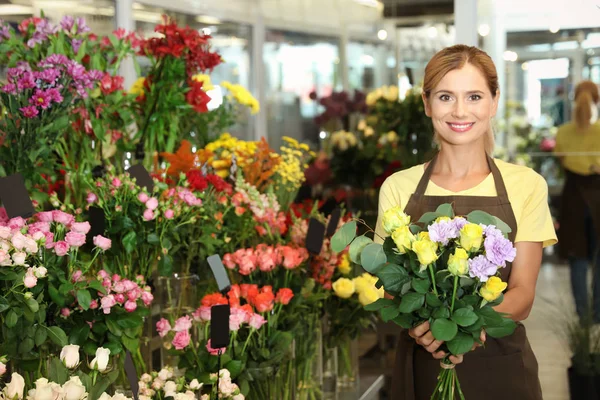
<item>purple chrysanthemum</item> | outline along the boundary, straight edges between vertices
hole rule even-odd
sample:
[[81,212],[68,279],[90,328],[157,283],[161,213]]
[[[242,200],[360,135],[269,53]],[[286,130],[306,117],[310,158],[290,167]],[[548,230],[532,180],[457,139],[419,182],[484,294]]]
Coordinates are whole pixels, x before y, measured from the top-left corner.
[[30,106],[24,107],[19,109],[23,114],[26,118],[32,118],[36,117],[39,113],[38,109],[35,106],[31,105]]
[[83,40],[73,38],[75,39],[72,39],[71,43],[74,53],[78,53],[79,50],[81,45],[83,42]]
[[53,54],[49,56],[46,59],[41,61],[39,65],[41,67],[51,67],[68,64],[69,60],[65,55],[59,54]]
[[50,68],[39,72],[37,75],[38,78],[46,82],[47,83],[51,84],[55,83],[57,79],[61,76],[61,71],[55,68]]
[[461,217],[455,217],[452,221],[456,227],[456,229],[460,232],[461,229],[467,224],[467,220],[465,218]]
[[24,72],[23,72],[21,77],[18,79],[17,83],[17,87],[19,91],[21,91],[27,89],[35,88],[36,87],[35,76],[33,72],[26,71]]
[[60,92],[57,88],[49,88],[51,89],[47,89],[46,93],[51,97],[52,101],[58,103],[62,102],[64,98],[63,97]]
[[448,245],[449,240],[459,237],[459,231],[456,226],[456,224],[451,220],[443,220],[434,223],[429,226],[428,229],[429,234],[432,241],[440,243],[445,246]]
[[77,62],[73,60],[69,60],[66,64],[66,69],[68,74],[75,80],[82,80],[86,78],[86,71],[84,67],[80,64]]
[[104,74],[102,71],[96,70],[91,70],[89,71],[88,72],[88,78],[95,81],[100,80],[103,78]]
[[17,88],[15,84],[10,83],[8,84],[7,84],[2,87],[2,91],[9,94],[16,95],[17,93]]
[[41,107],[43,109],[47,109],[50,105],[52,100],[52,96],[48,92],[43,90],[37,89],[34,94],[29,100],[29,103],[37,107]]
[[64,16],[60,23],[60,24],[64,31],[69,32],[71,32],[75,22],[75,20],[73,16],[67,15],[68,16]]
[[10,33],[9,26],[4,25],[4,21],[0,20],[0,42],[6,39],[9,39],[10,37]]
[[501,267],[505,267],[507,262],[513,262],[516,255],[516,250],[511,241],[505,238],[501,235],[490,235],[485,238],[484,243],[486,258],[492,263]]
[[497,266],[490,262],[485,256],[480,255],[468,261],[469,265],[469,276],[472,278],[478,278],[482,282],[487,282],[488,278],[495,275],[497,270]]
[[84,18],[82,17],[77,17],[77,34],[86,33],[91,31],[91,29],[87,24]]

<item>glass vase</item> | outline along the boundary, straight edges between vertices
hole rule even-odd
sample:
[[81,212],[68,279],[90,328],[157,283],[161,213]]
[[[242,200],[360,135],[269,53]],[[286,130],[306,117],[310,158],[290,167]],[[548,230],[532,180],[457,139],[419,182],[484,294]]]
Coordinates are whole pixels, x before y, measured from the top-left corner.
[[358,340],[345,337],[337,345],[337,388],[342,391],[350,390],[354,390],[357,388],[359,380],[359,357]]
[[248,381],[249,391],[246,400],[296,400],[295,393],[296,380],[295,371],[295,343],[293,340],[289,349],[281,361],[275,365],[259,367],[246,367],[246,374],[249,378]]
[[323,362],[322,358],[323,350],[323,326],[322,321],[319,315],[315,313],[306,316],[295,332],[295,345],[296,391],[296,400],[310,400],[321,399],[322,395],[323,373]]
[[199,277],[194,274],[178,274],[176,273],[168,277],[158,277],[156,286],[158,300],[161,308],[160,313],[164,316],[168,316],[172,318],[177,318],[186,314],[189,314],[196,310],[199,306],[197,290],[197,286],[199,282]]
[[322,370],[323,374],[322,389],[322,400],[332,400],[336,399],[337,387],[337,377],[338,371],[337,358],[338,352],[337,347],[324,347],[323,352],[323,365]]

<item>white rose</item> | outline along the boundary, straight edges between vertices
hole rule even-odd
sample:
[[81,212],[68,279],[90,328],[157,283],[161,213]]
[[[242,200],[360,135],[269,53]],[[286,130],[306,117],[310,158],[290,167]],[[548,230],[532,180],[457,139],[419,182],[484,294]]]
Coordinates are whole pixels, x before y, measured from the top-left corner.
[[25,243],[25,249],[27,252],[31,254],[39,252],[38,251],[38,247],[37,243],[34,239],[30,238],[26,238]]
[[164,386],[165,397],[173,396],[174,398],[177,391],[177,384],[173,381],[167,381]]
[[240,393],[241,394],[238,394],[234,396],[233,396],[232,400],[245,400],[245,399],[244,395]]
[[161,390],[164,385],[164,381],[160,379],[155,379],[153,383],[152,384],[152,388],[156,390]]
[[219,372],[219,375],[221,379],[229,380],[229,381],[231,380],[231,376],[229,370],[225,369],[221,369]]
[[45,267],[41,266],[39,267],[34,267],[34,275],[39,278],[44,278],[47,274],[47,270]]
[[230,396],[231,395],[238,389],[237,385],[233,383],[229,380],[220,380],[219,382],[219,386],[218,388],[220,393],[226,396]]
[[113,398],[105,392],[97,399],[100,400],[110,400]]
[[142,395],[141,394],[138,398],[138,400],[152,400],[152,398],[148,396]]
[[92,369],[96,369],[101,372],[103,372],[107,369],[110,354],[110,350],[102,347],[101,347],[96,350],[96,357],[91,361],[90,366]]
[[131,400],[133,399],[126,397],[123,393],[117,392],[119,393],[115,393],[115,394],[112,398],[112,400]]
[[149,383],[152,382],[152,376],[150,374],[146,373],[145,373],[141,376],[140,380],[145,383]]
[[190,389],[194,390],[198,390],[202,388],[203,384],[199,383],[200,382],[196,379],[193,379],[190,383],[189,385]]
[[23,399],[24,390],[25,384],[23,377],[17,373],[12,373],[11,378],[11,382],[6,386],[5,391],[6,397],[10,400],[17,399]]
[[205,394],[201,396],[200,400],[210,400],[210,398],[208,394]]
[[52,382],[49,384],[52,389],[53,393],[53,399],[56,400],[63,400],[64,398],[64,391],[61,385],[60,385],[56,383]]
[[35,383],[35,389],[28,392],[28,400],[53,400],[53,392],[52,388],[49,384],[48,380],[44,378],[39,378]]
[[64,395],[64,400],[80,400],[84,399],[87,395],[86,390],[78,376],[72,376],[68,382],[63,385]]
[[12,256],[12,258],[14,262],[15,265],[25,265],[26,255],[27,257],[26,253],[22,252],[15,252]]
[[170,377],[169,371],[166,369],[162,369],[158,374],[159,379],[163,381],[163,382],[167,381]]
[[79,345],[68,345],[63,347],[60,354],[60,358],[63,363],[67,368],[71,369],[76,368],[80,361],[79,349]]

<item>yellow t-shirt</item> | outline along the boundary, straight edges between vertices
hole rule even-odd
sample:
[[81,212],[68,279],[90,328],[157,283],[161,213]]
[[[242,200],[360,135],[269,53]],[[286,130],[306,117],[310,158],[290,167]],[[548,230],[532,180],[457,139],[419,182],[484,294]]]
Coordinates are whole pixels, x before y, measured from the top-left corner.
[[556,153],[568,153],[573,152],[573,155],[557,155],[564,158],[562,163],[565,169],[580,175],[587,175],[591,174],[590,167],[595,164],[600,166],[600,155],[579,155],[575,153],[584,153],[595,152],[600,153],[600,122],[593,123],[585,131],[579,131],[574,123],[570,122],[559,127],[556,138],[556,145],[554,151]]
[[[517,232],[515,242],[527,241],[534,242],[542,242],[544,247],[558,243],[548,204],[548,189],[547,184],[543,177],[528,167],[519,166],[495,159],[496,164],[503,178],[517,223]],[[419,165],[396,173],[387,178],[380,189],[378,217],[376,229],[377,234],[383,237],[387,236],[381,224],[381,217],[386,210],[399,204],[404,209],[424,173],[424,165]],[[424,194],[435,196],[497,196],[493,175],[490,173],[483,181],[473,188],[457,192],[453,192],[437,186],[434,182],[430,181]],[[375,234],[376,240],[381,243],[381,239]]]

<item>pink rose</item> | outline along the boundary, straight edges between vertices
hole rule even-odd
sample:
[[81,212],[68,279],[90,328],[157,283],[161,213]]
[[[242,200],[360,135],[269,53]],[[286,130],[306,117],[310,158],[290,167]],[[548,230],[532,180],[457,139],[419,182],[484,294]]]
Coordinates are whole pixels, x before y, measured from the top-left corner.
[[211,307],[207,306],[201,306],[192,314],[195,320],[200,322],[203,321],[210,321],[211,319]]
[[145,203],[148,201],[149,197],[146,193],[142,192],[140,193],[139,193],[137,197],[140,202]]
[[97,309],[99,305],[98,306],[98,301],[95,299],[91,301],[90,304],[89,308],[93,310],[93,309]]
[[38,221],[42,222],[46,222],[50,223],[53,222],[53,215],[52,211],[47,211],[45,212],[40,212],[36,214],[36,217]]
[[121,180],[117,177],[114,177],[112,181],[112,185],[117,188],[121,186],[122,184]]
[[132,312],[136,310],[137,306],[136,302],[132,301],[127,301],[124,307],[127,312]]
[[238,312],[233,312],[235,310],[239,310],[237,309],[233,309],[231,315],[230,313],[229,323],[229,327],[230,331],[237,331],[239,330],[242,323],[245,322],[245,313],[244,311]]
[[132,281],[127,279],[126,279],[122,281],[122,282],[125,288],[125,291],[134,291],[132,290],[138,289],[138,285]]
[[[45,233],[41,231],[37,231],[33,233],[33,236],[32,236],[35,241],[40,241],[46,238]],[[32,233],[31,230],[30,233]]]
[[7,369],[5,364],[1,362],[0,363],[0,376],[4,375],[6,373],[6,369]]
[[167,209],[164,214],[165,218],[168,219],[172,219],[174,216],[174,211],[171,209]]
[[160,318],[162,319],[158,321],[156,325],[157,332],[158,332],[160,337],[163,337],[167,335],[172,328],[171,327],[169,321],[163,318]]
[[63,317],[69,317],[71,313],[70,309],[66,308],[62,308],[60,312]]
[[54,251],[57,256],[64,256],[68,253],[69,249],[69,246],[67,242],[63,241],[59,241],[54,244]]
[[91,192],[89,193],[88,194],[86,200],[88,204],[92,204],[96,202],[98,199],[97,195]]
[[85,244],[86,237],[85,234],[72,231],[66,234],[65,239],[66,242],[69,246],[74,247],[79,247]]
[[25,252],[16,252],[12,254],[12,258],[14,262],[14,265],[25,265],[25,263],[27,255]]
[[271,247],[260,247],[260,244],[258,249],[257,247],[257,262],[260,270],[264,272],[269,272],[273,270],[277,266],[278,262],[278,253]]
[[112,244],[112,243],[111,239],[106,238],[101,235],[96,235],[98,236],[94,236],[93,241],[94,245],[98,247],[102,250],[105,251],[111,248]]
[[46,249],[51,249],[55,246],[54,239],[54,233],[52,232],[44,232],[44,233],[46,240],[45,245]]
[[258,260],[256,255],[252,249],[247,249],[245,255],[238,261],[239,265],[239,273],[243,275],[249,275],[256,269],[256,265]]
[[24,249],[29,253],[36,253],[38,250],[38,246],[36,241],[32,238],[26,237],[25,240],[24,245]]
[[8,266],[12,265],[12,260],[9,253],[6,250],[0,249],[0,266]]
[[153,295],[149,292],[145,291],[143,291],[141,297],[144,304],[144,305],[148,306],[152,303],[153,299]]
[[81,270],[77,270],[72,276],[71,279],[73,283],[80,282],[83,274]]
[[143,218],[147,221],[153,220],[154,218],[154,213],[152,210],[148,209],[146,209],[143,214]]
[[109,295],[104,297],[101,299],[101,306],[103,310],[104,314],[110,314],[110,309],[114,306],[116,305],[115,297],[113,295]]
[[124,303],[125,301],[125,295],[121,293],[114,295],[114,297],[116,302],[120,304]]
[[211,355],[215,355],[215,356],[219,354],[219,351],[221,351],[221,354],[225,353],[227,347],[214,349],[211,346],[211,340],[209,339],[206,346],[207,349]]
[[113,289],[115,292],[120,294],[121,293],[125,292],[125,285],[123,282],[119,281],[114,284]]
[[69,226],[73,221],[74,223],[74,217],[71,215],[62,211],[58,210],[53,210],[52,212],[54,221],[64,225]]
[[74,233],[75,232],[83,234],[87,234],[91,228],[91,227],[90,223],[86,221],[87,222],[75,222],[71,225],[71,229]]
[[112,281],[110,279],[106,278],[107,279],[103,279],[102,284],[102,286],[106,288],[109,293],[112,289]]
[[16,250],[21,250],[25,247],[27,238],[20,232],[16,232],[11,239],[11,241]]
[[137,301],[138,298],[140,298],[142,290],[140,288],[136,288],[136,289],[126,292],[126,295],[128,300],[133,302]]
[[32,288],[36,286],[37,282],[37,277],[35,276],[32,268],[29,268],[24,278],[24,286],[27,288]]
[[112,279],[114,282],[118,282],[122,280],[122,279],[118,274],[114,274],[112,275]]
[[229,253],[228,253],[224,255],[223,260],[222,260],[224,265],[229,269],[235,269],[237,265],[234,260],[234,257]]
[[7,239],[11,236],[11,232],[12,233],[10,228],[6,226],[0,226],[0,238],[3,239]]
[[250,318],[249,324],[252,328],[257,329],[259,329],[267,322],[262,315],[254,313]]
[[25,225],[25,220],[21,217],[17,217],[10,219],[8,222],[8,227],[13,230],[20,229],[24,227]]
[[103,280],[109,278],[109,274],[104,270],[100,270],[98,273],[98,277]]
[[189,331],[181,331],[176,333],[172,343],[176,350],[182,350],[189,345],[191,338]]
[[189,330],[192,326],[192,322],[190,317],[189,316],[185,316],[178,319],[175,324],[174,331],[178,332],[182,331],[186,330],[185,331]]
[[39,231],[44,233],[50,231],[50,222],[39,221],[30,225],[28,230],[29,234],[32,234]]
[[157,199],[153,197],[149,199],[148,200],[145,204],[147,209],[152,211],[156,209],[158,206],[158,199]]
[[294,269],[303,263],[308,256],[308,254],[305,249],[301,248],[294,248],[287,246],[282,246],[281,249],[284,258],[283,262],[283,266],[287,269]]

